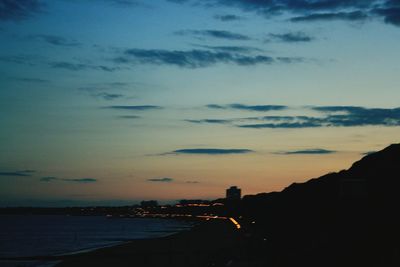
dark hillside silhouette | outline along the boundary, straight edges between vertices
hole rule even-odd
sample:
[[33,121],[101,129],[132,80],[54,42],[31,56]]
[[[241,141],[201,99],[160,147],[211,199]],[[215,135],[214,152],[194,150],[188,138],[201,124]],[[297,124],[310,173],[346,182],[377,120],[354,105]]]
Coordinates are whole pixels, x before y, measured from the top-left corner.
[[266,193],[244,197],[242,205],[244,215],[254,221],[254,236],[266,239],[264,249],[269,252],[270,265],[276,266],[400,266],[400,222],[398,218],[400,199],[399,187],[400,183],[400,143],[388,147],[383,150],[366,156],[358,162],[354,163],[350,169],[335,173],[331,173],[304,183],[295,183],[278,193]]

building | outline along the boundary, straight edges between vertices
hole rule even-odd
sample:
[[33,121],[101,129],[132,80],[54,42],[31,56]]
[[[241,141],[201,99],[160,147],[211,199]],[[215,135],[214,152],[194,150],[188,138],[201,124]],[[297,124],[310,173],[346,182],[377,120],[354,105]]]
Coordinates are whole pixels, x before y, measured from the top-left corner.
[[226,199],[229,200],[240,200],[241,198],[241,189],[236,186],[232,186],[226,190]]
[[150,200],[146,201],[142,201],[141,203],[141,207],[144,208],[149,208],[156,207],[158,206],[158,202],[155,200]]

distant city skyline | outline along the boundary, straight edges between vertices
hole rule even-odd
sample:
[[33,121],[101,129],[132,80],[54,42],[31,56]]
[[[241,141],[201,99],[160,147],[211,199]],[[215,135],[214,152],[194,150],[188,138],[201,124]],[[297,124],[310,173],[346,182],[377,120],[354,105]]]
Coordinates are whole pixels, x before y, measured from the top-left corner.
[[155,199],[162,203],[173,202],[180,199],[214,199],[224,197],[226,188],[235,185],[242,189],[242,195],[281,190],[295,182],[301,182],[331,172],[349,168],[352,163],[369,153],[399,142],[400,127],[400,55],[398,47],[400,39],[400,4],[393,0],[372,0],[354,1],[332,0],[259,1],[243,0],[156,0],[152,1],[130,0],[34,0],[14,1],[0,0],[0,206],[120,205]]

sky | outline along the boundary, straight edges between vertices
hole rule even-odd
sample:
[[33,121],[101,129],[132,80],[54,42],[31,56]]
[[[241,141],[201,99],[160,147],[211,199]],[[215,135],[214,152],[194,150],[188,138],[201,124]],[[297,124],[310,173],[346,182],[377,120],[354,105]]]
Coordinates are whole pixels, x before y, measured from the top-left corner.
[[346,169],[366,154],[399,142],[400,127],[400,50],[400,0],[76,0],[0,0],[0,206],[128,205],[153,198],[167,204],[182,199],[214,199],[224,197],[225,189],[233,185],[240,187],[243,194],[279,191],[295,182],[303,182],[330,172]]

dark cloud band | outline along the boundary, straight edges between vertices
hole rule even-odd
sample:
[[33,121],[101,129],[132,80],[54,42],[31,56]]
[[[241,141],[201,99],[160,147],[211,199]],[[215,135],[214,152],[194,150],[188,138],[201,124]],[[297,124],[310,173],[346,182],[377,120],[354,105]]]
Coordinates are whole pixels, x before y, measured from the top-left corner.
[[213,109],[235,109],[239,110],[256,111],[260,111],[264,112],[269,111],[277,111],[286,109],[289,107],[282,105],[248,105],[236,103],[232,104],[224,105],[213,104],[210,104],[205,107],[207,107]]
[[20,170],[16,171],[4,171],[0,172],[0,176],[6,176],[23,177],[28,177],[33,175],[36,171],[32,170]]
[[311,149],[299,150],[291,151],[279,152],[275,154],[293,155],[299,155],[297,154],[304,155],[313,155],[330,154],[337,153],[337,151],[323,149],[319,149],[320,148],[316,149]]
[[150,178],[146,180],[149,182],[156,182],[169,183],[174,181],[174,179],[172,178],[166,177],[162,177],[164,178]]
[[215,48],[214,51],[206,50],[199,50],[197,49],[184,51],[180,50],[147,49],[128,49],[123,52],[121,56],[115,58],[114,61],[119,64],[142,64],[165,65],[171,65],[180,67],[193,69],[207,67],[222,63],[227,64],[233,64],[241,66],[249,66],[262,64],[283,63],[297,63],[306,61],[302,58],[296,57],[278,57],[274,58],[266,55],[250,55],[224,50],[226,51],[217,51]]
[[208,148],[193,148],[189,149],[182,149],[176,150],[165,154],[190,154],[209,155],[217,155],[236,154],[245,154],[254,152],[253,150],[247,149],[228,149]]
[[97,179],[93,178],[60,178],[51,176],[49,177],[42,177],[40,180],[40,181],[45,182],[61,181],[65,182],[82,183],[94,183],[98,181]]

